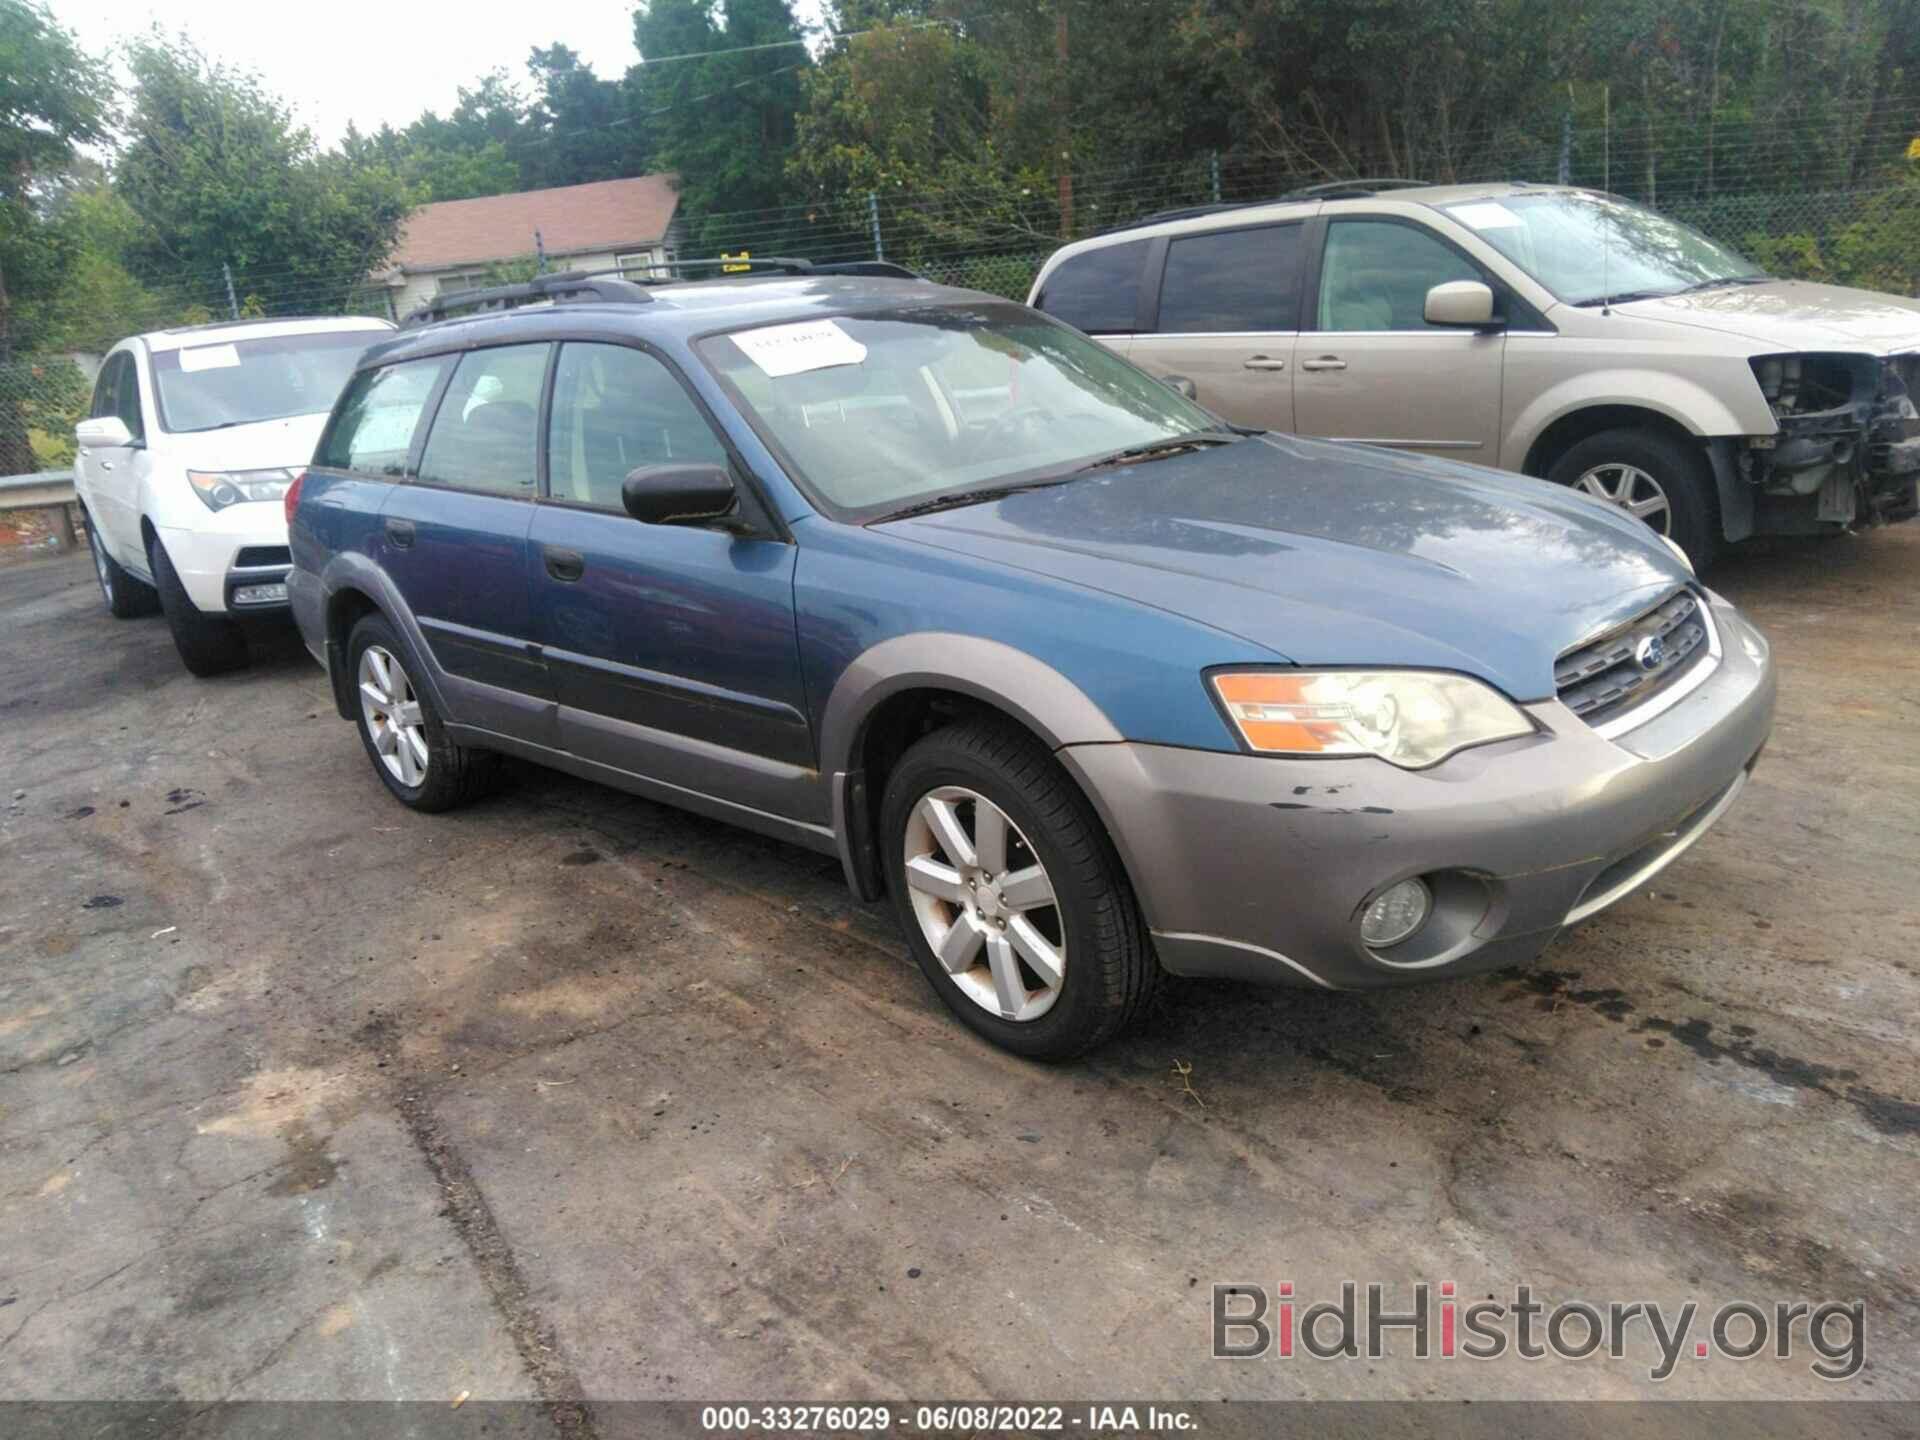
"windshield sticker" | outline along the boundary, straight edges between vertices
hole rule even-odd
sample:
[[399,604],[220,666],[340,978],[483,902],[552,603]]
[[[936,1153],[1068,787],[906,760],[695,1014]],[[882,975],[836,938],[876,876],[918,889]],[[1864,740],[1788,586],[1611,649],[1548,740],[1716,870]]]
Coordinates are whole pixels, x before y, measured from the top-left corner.
[[178,352],[179,366],[182,371],[188,373],[211,369],[239,367],[240,361],[235,345],[229,344],[184,349]]
[[846,333],[836,322],[830,319],[761,328],[734,334],[730,338],[768,376],[777,378],[831,367],[862,364],[867,356],[867,347]]
[[1520,227],[1523,223],[1516,214],[1497,202],[1481,202],[1450,207],[1450,213],[1461,222],[1476,230]]

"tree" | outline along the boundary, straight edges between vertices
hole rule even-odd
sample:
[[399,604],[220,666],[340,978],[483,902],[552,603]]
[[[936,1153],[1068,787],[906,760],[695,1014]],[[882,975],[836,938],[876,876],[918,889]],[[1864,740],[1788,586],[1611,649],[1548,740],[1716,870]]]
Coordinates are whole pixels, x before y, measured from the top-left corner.
[[145,236],[135,258],[159,269],[191,274],[213,295],[222,261],[230,266],[235,286],[268,314],[300,313],[339,308],[391,252],[414,197],[388,164],[364,150],[322,152],[280,101],[264,92],[256,76],[206,60],[189,42],[154,33],[130,44],[126,56],[135,81],[123,150],[114,172],[114,188],[145,224]]
[[600,79],[569,47],[557,43],[545,49],[532,49],[527,64],[537,92],[526,116],[526,135],[521,143],[522,188],[544,188],[590,182],[646,173],[649,162],[649,132],[641,118],[633,113],[633,93],[620,82]]

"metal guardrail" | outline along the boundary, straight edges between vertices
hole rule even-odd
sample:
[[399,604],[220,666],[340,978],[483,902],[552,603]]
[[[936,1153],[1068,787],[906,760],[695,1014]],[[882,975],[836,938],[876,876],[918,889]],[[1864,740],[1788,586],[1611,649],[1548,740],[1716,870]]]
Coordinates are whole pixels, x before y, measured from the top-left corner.
[[69,551],[78,544],[73,522],[72,507],[78,502],[72,470],[57,470],[0,478],[0,511],[36,509],[56,510],[56,531],[60,548]]

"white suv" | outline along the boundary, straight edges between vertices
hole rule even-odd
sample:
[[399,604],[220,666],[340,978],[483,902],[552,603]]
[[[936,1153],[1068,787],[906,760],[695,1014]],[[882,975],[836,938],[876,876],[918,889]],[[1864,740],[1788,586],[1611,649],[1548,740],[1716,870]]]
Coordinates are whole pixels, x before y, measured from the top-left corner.
[[248,654],[240,617],[286,615],[289,554],[282,497],[294,474],[308,462],[331,407],[359,355],[390,323],[373,318],[326,318],[227,323],[131,336],[110,350],[99,374],[89,415],[76,428],[75,480],[103,593],[111,614],[122,619],[163,609],[182,659],[193,675],[209,676],[244,665]]

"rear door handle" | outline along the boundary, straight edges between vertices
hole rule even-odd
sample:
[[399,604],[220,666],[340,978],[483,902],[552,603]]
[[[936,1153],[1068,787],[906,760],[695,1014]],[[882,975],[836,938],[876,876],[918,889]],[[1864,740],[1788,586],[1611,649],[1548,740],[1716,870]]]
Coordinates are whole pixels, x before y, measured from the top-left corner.
[[1308,371],[1339,371],[1347,368],[1346,362],[1338,357],[1329,355],[1313,359],[1306,360],[1301,363],[1301,369]]
[[584,558],[579,552],[551,547],[543,547],[543,556],[547,571],[554,579],[564,582],[575,582],[583,577],[585,566]]
[[1283,371],[1286,367],[1286,359],[1257,354],[1250,357],[1243,362],[1243,368],[1250,370],[1275,371]]
[[396,548],[403,549],[411,547],[415,537],[415,527],[412,521],[399,518],[388,518],[385,522],[385,531],[390,541]]

